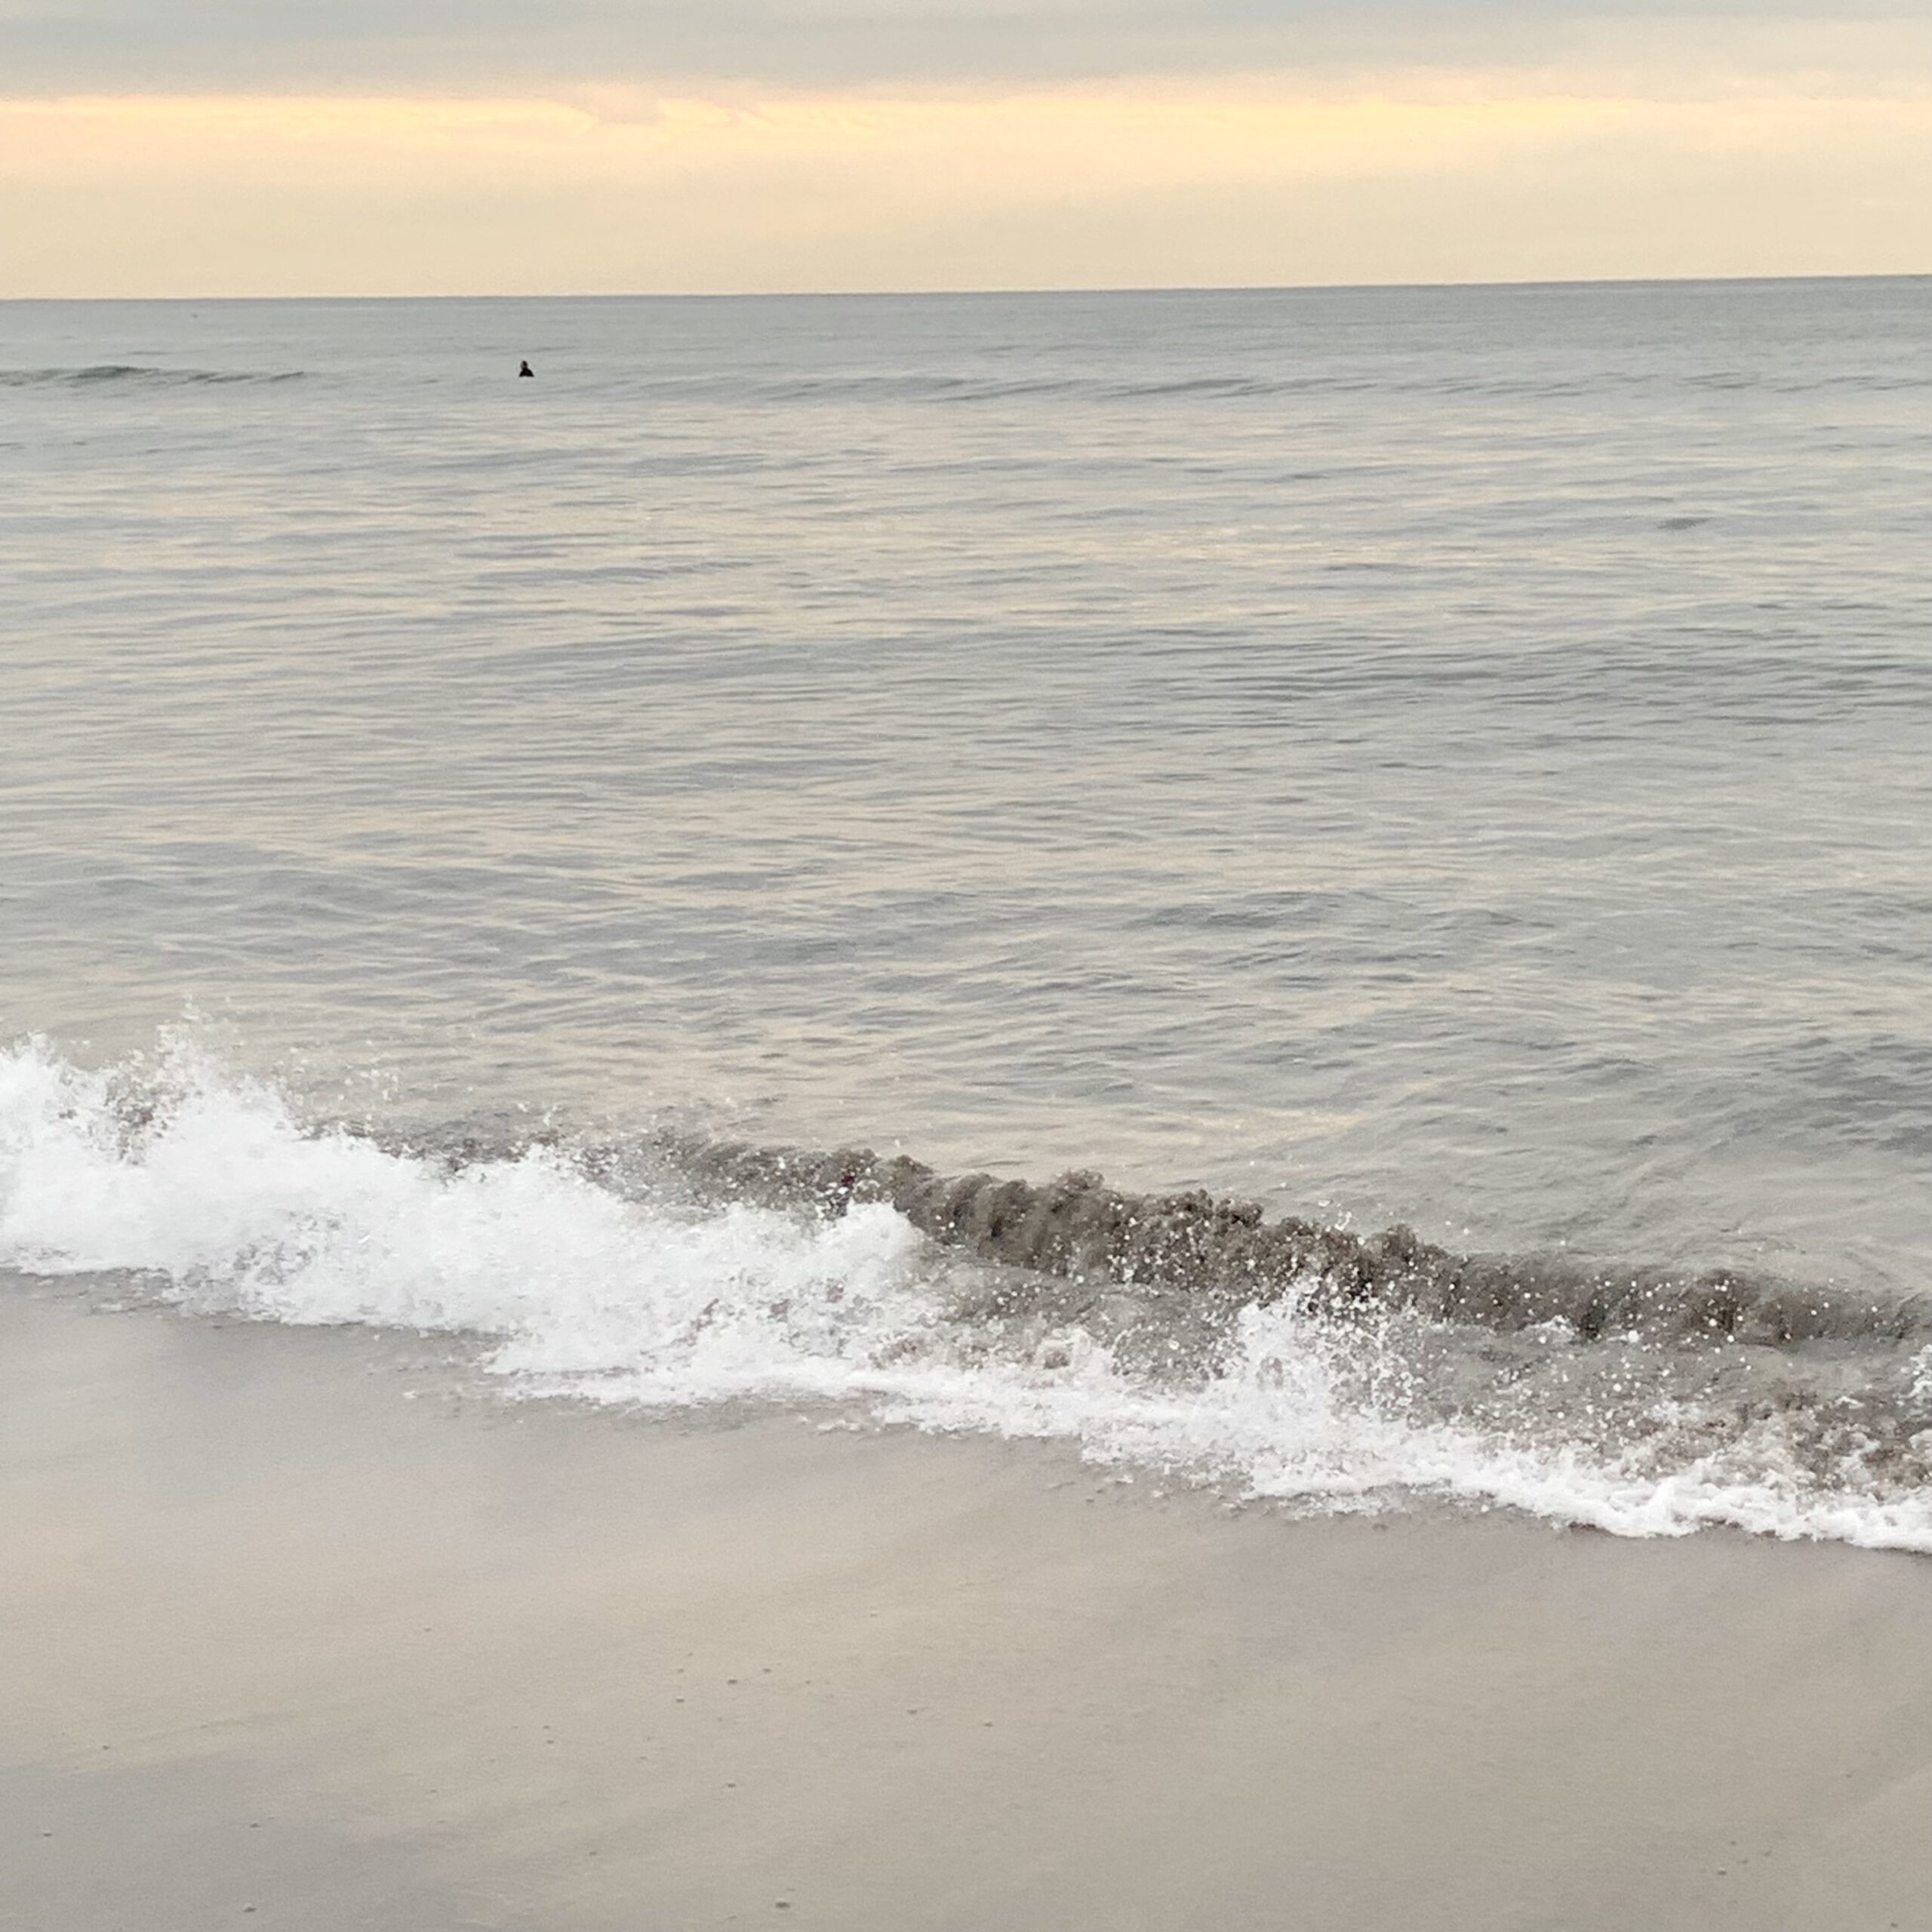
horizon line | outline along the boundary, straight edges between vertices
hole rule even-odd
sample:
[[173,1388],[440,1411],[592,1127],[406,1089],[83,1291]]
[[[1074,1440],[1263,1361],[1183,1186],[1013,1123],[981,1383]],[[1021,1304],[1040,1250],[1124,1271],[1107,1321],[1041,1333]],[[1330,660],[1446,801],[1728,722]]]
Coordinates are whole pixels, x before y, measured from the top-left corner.
[[776,288],[764,290],[559,290],[539,291],[312,292],[300,294],[248,294],[79,295],[40,294],[0,295],[0,305],[109,303],[620,301],[711,302],[775,300],[951,300],[1142,295],[1273,295],[1460,291],[1769,285],[1932,280],[1932,267],[1918,270],[1838,271],[1784,273],[1584,276],[1294,283],[1211,283],[999,285],[938,288],[854,288],[848,289]]

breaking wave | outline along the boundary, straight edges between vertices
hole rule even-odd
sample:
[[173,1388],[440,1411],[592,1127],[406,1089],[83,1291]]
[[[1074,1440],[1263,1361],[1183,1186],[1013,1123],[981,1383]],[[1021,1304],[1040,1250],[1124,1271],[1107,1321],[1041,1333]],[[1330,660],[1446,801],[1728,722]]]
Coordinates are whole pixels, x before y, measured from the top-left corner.
[[958,1177],[857,1150],[808,1154],[662,1138],[522,1138],[461,1126],[403,1140],[302,1119],[273,1087],[227,1075],[186,1049],[105,1070],[82,1069],[33,1041],[0,1053],[0,1268],[31,1277],[79,1277],[183,1308],[301,1324],[357,1323],[481,1337],[486,1365],[518,1393],[672,1406],[734,1398],[857,1402],[884,1421],[1070,1441],[1096,1462],[1203,1481],[1309,1508],[1385,1508],[1425,1495],[1629,1535],[1681,1534],[1705,1524],[1932,1552],[1932,1332],[1923,1306],[1755,1280],[1454,1255],[1398,1230],[1367,1238],[1201,1195],[1131,1195],[1083,1174],[1047,1184]]

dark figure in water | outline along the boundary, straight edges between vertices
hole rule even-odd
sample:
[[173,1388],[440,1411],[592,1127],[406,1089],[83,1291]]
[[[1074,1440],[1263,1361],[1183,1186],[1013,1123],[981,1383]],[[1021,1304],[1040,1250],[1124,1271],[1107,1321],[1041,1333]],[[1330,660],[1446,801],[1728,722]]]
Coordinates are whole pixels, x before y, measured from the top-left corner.
[[527,359],[521,361],[518,374],[519,378],[534,378],[534,372]]

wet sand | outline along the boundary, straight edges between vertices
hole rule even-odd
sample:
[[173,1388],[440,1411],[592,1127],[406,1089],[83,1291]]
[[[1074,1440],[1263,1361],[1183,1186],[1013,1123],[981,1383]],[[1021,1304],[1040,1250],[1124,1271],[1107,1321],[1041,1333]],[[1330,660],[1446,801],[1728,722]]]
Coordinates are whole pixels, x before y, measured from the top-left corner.
[[0,1626],[8,1684],[0,1752],[0,1924],[51,1932],[483,1928],[577,1932],[786,1924],[841,1932],[1529,1931],[1925,1931],[1932,1912],[1932,1561],[1709,1534],[1687,1542],[1626,1543],[1494,1515],[1312,1522],[1109,1481],[1051,1447],[822,1429],[788,1417],[648,1420],[473,1395],[432,1348],[374,1337],[92,1312],[82,1300],[0,1288]]

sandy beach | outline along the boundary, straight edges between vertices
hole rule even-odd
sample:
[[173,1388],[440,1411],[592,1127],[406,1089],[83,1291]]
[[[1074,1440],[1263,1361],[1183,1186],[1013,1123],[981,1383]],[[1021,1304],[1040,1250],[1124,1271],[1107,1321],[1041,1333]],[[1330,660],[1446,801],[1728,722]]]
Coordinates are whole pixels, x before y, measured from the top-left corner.
[[1099,1476],[1053,1448],[827,1428],[789,1416],[638,1418],[474,1394],[443,1351],[385,1337],[92,1312],[82,1299],[13,1287],[0,1297],[8,1715],[0,1766],[3,1922],[43,1932],[205,1932],[209,1927],[613,1928],[1920,1928],[1932,1924],[1932,1567],[1920,1560],[1709,1534],[1682,1542],[1623,1543],[1491,1515],[1310,1521]]

